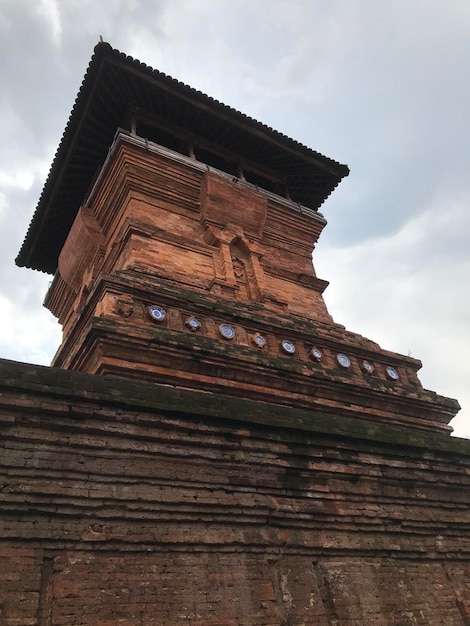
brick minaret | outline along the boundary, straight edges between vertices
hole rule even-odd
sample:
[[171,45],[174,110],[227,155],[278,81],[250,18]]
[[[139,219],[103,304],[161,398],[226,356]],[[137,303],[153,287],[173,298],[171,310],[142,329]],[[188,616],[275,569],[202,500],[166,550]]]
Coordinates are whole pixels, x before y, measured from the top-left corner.
[[55,275],[45,303],[63,324],[63,341],[50,368],[0,360],[0,485],[0,623],[81,626],[127,625],[166,626],[360,626],[397,624],[468,625],[470,611],[469,510],[470,442],[448,436],[448,424],[459,404],[423,389],[416,377],[420,362],[391,352],[333,322],[321,296],[327,284],[313,273],[311,252],[326,222],[318,209],[349,169],[245,116],[101,44],[95,50],[17,263]]
[[310,254],[326,222],[318,209],[349,169],[251,119],[111,49],[107,43],[97,45],[17,263],[56,274],[45,303],[63,325],[63,341],[54,359],[54,366],[96,374],[113,375],[234,396],[425,429],[449,430],[448,423],[458,408],[457,403],[424,390],[417,377],[420,361],[390,352],[333,322],[321,295],[328,284],[315,276]]

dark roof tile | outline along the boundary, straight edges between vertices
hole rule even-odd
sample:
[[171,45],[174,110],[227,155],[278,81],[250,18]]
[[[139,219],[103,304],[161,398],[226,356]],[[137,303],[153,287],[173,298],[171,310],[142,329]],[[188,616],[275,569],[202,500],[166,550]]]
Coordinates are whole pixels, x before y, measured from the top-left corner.
[[243,157],[256,150],[256,157],[261,166],[276,168],[286,176],[292,199],[316,210],[349,171],[347,166],[330,159],[275,130],[199,91],[114,49],[107,43],[99,43],[95,48],[70,115],[22,247],[16,260],[17,264],[50,273],[55,272],[59,255],[73,221],[97,168],[103,163],[116,131],[121,124],[124,116],[133,107],[140,107],[147,113],[178,125],[188,133],[203,134],[204,139],[225,143],[224,148]]

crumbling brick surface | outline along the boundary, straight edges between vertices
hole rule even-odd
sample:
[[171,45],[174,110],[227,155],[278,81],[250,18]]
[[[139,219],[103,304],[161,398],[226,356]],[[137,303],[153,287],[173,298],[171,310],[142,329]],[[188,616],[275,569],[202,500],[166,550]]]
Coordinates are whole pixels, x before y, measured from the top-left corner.
[[[63,326],[63,341],[54,358],[54,366],[96,374],[110,374],[253,399],[281,402],[289,406],[309,408],[355,417],[448,432],[448,424],[459,408],[458,403],[423,389],[416,374],[422,364],[417,359],[383,350],[377,344],[332,322],[322,295],[328,283],[318,278],[312,265],[312,251],[326,222],[321,214],[220,172],[216,173],[171,153],[145,150],[121,136],[103,170],[88,206],[79,209],[61,252],[57,272],[44,302]],[[156,320],[149,315],[149,307],[157,305],[163,318]],[[233,326],[229,340],[220,333],[221,323]],[[186,323],[190,317],[197,319],[197,332]]]
[[470,448],[467,441],[395,427],[375,429],[370,423],[229,398],[2,361],[0,365],[1,478],[0,551],[0,624],[22,626],[139,624],[217,626],[339,625],[468,624],[470,600],[468,546]]

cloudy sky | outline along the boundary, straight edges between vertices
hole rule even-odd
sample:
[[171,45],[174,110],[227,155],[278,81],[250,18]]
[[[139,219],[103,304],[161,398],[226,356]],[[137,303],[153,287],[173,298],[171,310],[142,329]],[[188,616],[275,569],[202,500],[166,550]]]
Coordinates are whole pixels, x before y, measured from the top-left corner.
[[0,0],[0,114],[2,134],[0,161],[0,357],[48,365],[60,341],[60,327],[41,305],[51,277],[13,265],[99,34],[112,46],[236,108],[328,156],[349,165],[351,173],[322,208],[328,224],[313,255],[318,276],[331,281],[324,297],[335,320],[391,349],[423,360],[420,378],[425,387],[459,400],[463,409],[453,423],[457,435],[470,437],[470,8],[469,0],[387,0],[88,0]]

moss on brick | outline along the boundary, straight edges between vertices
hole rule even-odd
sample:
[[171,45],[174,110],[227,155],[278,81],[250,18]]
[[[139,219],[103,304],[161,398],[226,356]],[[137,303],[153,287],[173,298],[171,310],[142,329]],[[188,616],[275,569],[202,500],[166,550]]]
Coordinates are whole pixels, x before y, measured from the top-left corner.
[[85,400],[122,407],[128,410],[142,410],[160,413],[186,415],[192,418],[215,418],[226,421],[253,424],[278,429],[303,432],[305,437],[318,433],[338,437],[389,444],[393,446],[408,446],[470,456],[470,442],[438,433],[420,431],[409,428],[386,425],[358,419],[268,403],[230,397],[219,394],[186,390],[157,384],[137,382],[118,378],[97,376],[59,369],[0,360],[0,389],[20,393],[42,394],[71,402]]

